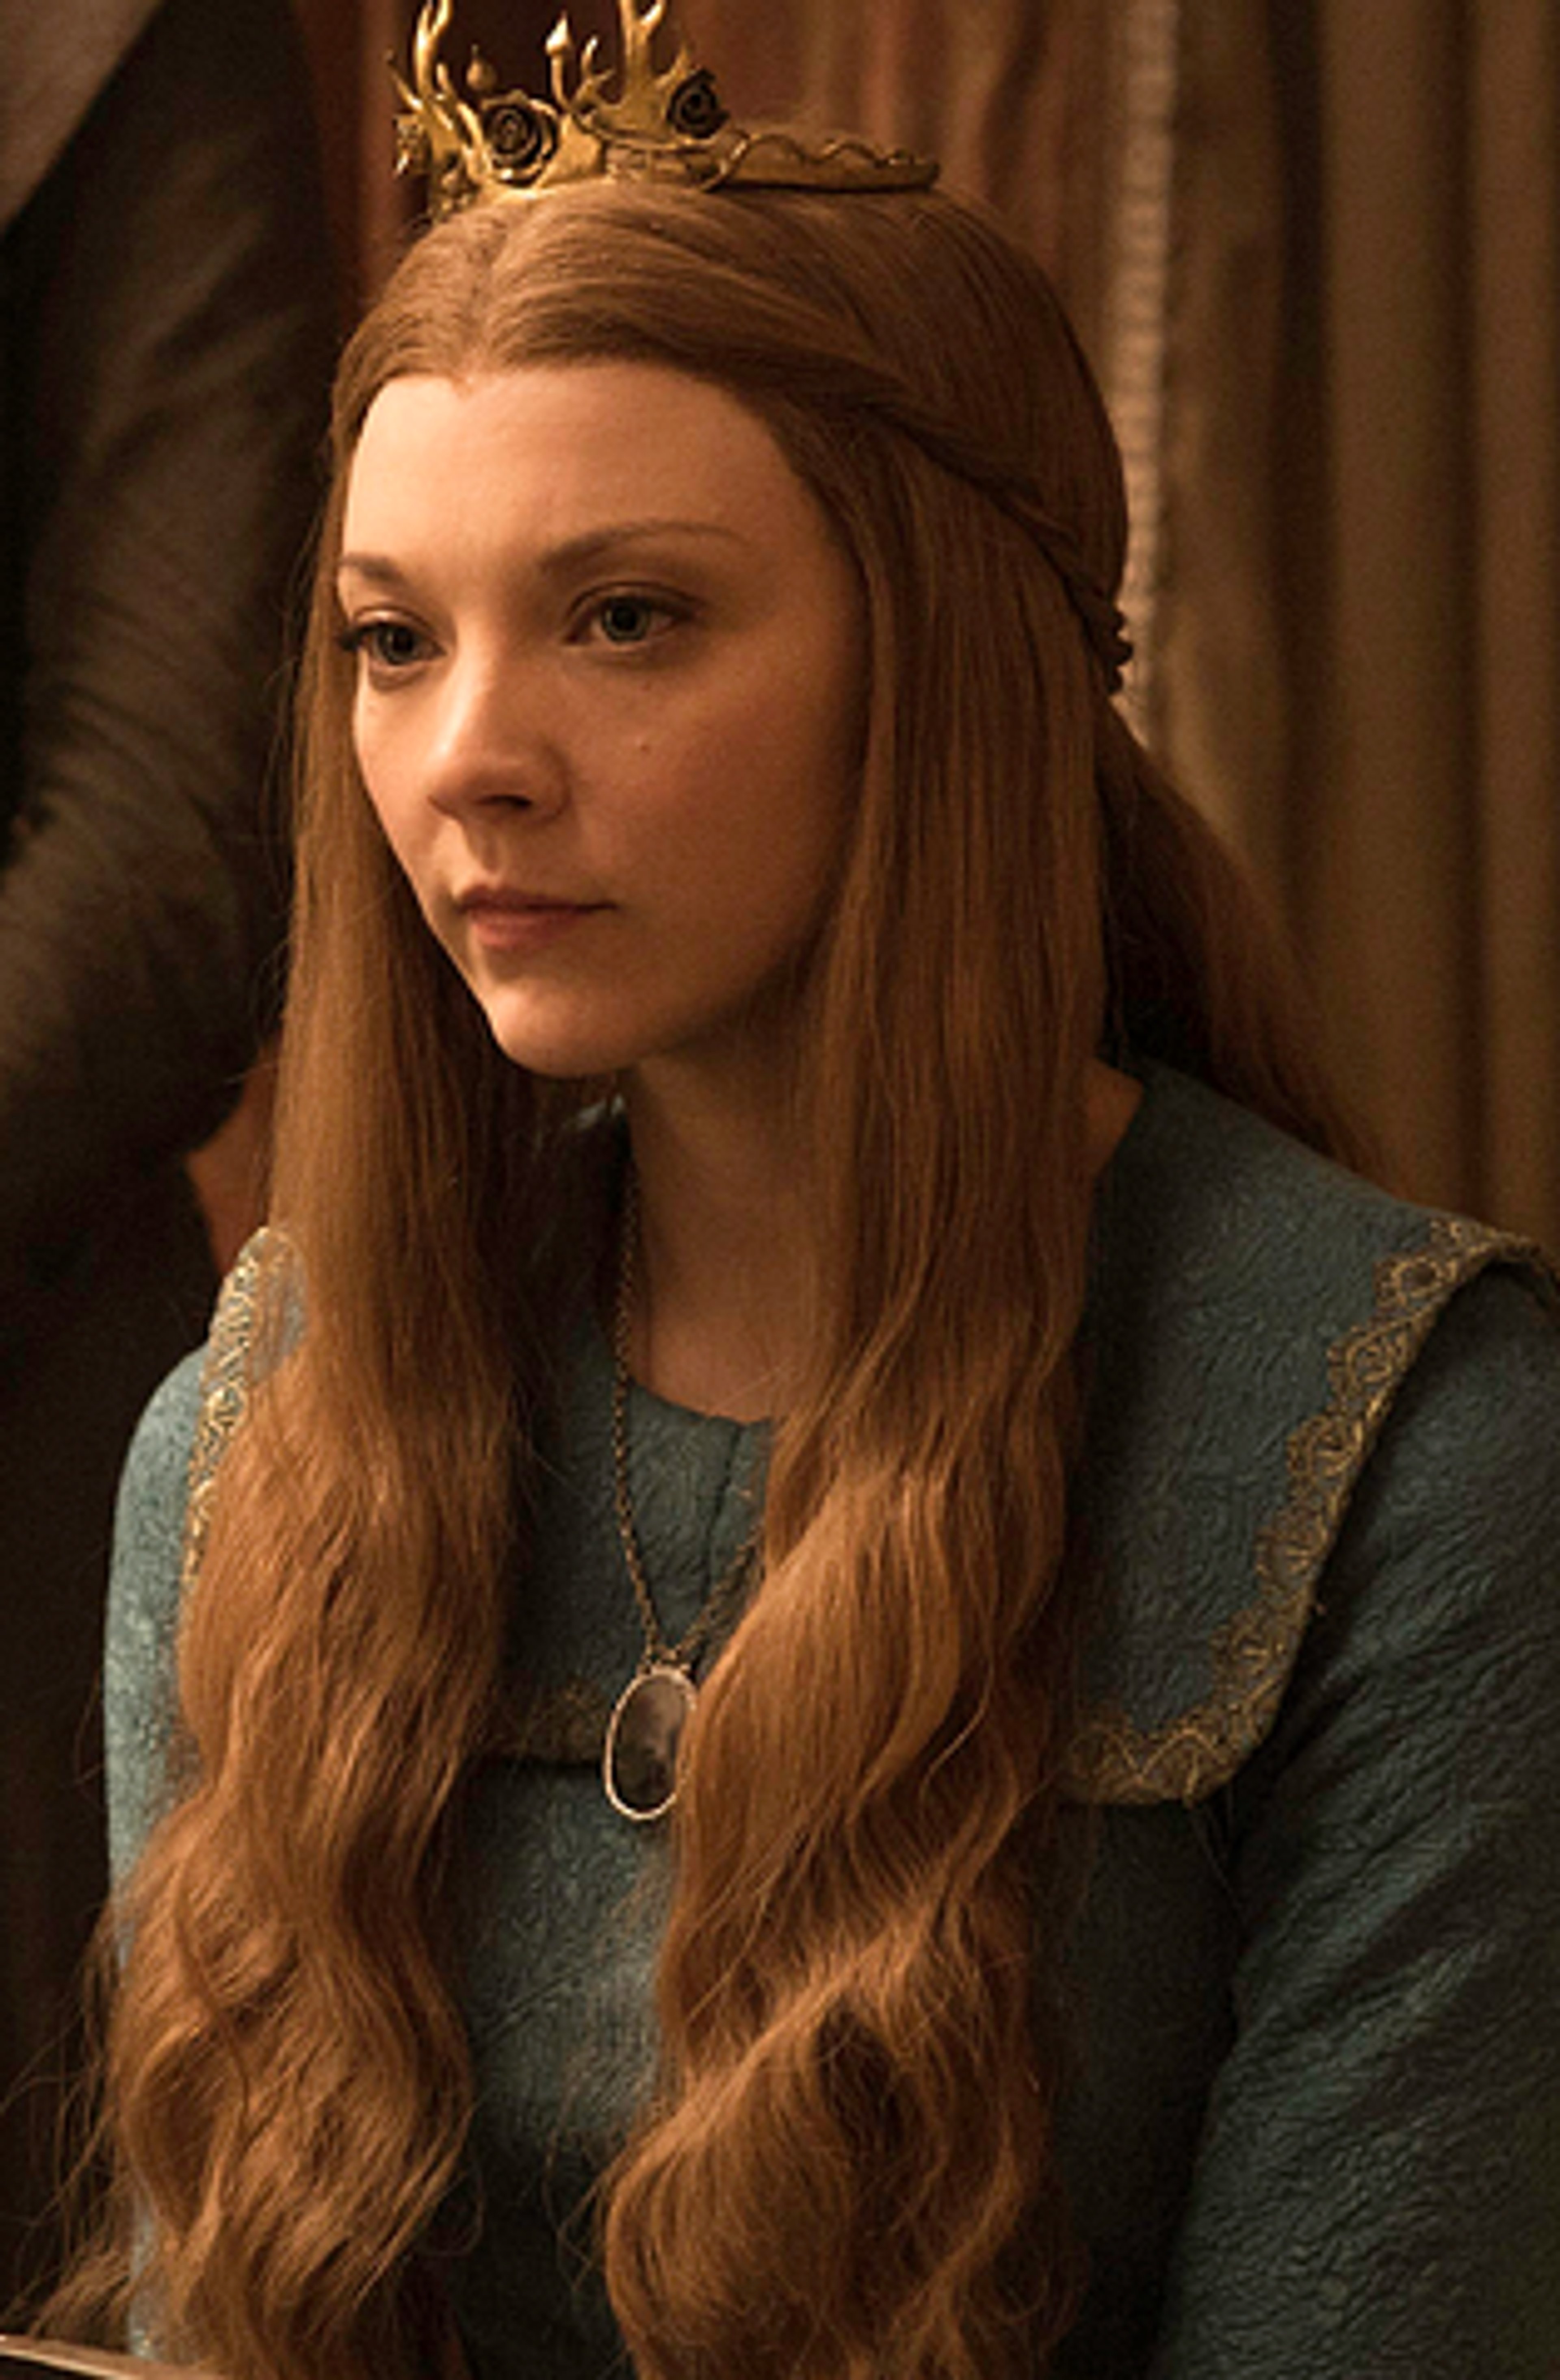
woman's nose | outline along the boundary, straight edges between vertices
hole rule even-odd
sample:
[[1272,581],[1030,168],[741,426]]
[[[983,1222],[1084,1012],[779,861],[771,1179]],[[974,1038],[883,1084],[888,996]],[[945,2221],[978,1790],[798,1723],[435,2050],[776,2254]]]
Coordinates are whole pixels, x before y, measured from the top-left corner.
[[435,808],[453,815],[478,807],[506,803],[526,809],[556,809],[566,796],[567,772],[554,727],[542,697],[518,667],[497,661],[475,660],[452,666],[439,707],[428,767],[427,792]]

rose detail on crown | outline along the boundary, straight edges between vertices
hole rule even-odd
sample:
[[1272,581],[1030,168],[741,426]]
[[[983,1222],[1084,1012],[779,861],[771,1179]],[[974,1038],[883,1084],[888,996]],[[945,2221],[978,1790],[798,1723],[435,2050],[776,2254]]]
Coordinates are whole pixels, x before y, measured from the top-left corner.
[[687,139],[709,140],[729,122],[729,114],[720,99],[713,75],[707,67],[697,68],[678,86],[667,103],[667,120],[673,131]]

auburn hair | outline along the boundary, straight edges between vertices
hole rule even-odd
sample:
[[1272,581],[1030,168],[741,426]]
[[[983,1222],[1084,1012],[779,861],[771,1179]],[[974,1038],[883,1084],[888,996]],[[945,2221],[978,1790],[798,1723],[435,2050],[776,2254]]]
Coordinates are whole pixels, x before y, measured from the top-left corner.
[[1026,506],[1060,526],[1100,589],[1119,584],[1126,528],[1119,458],[1096,390],[1045,274],[982,215],[944,197],[666,192],[615,184],[471,212],[423,238],[350,344],[336,390],[335,467],[302,682],[296,917],[282,1063],[267,1346],[217,1488],[180,1642],[177,1791],[114,1916],[122,1961],[106,2050],[106,2104],[136,2282],[161,2345],[245,2380],[403,2380],[457,2361],[437,2284],[439,2217],[461,2163],[473,2088],[441,1914],[451,1840],[498,1690],[506,1583],[524,1576],[534,1417],[546,1392],[556,1256],[579,1213],[580,1112],[599,1087],[540,1083],[506,1060],[414,908],[357,778],[332,588],[344,488],[368,408],[392,378],[630,358],[718,382],[759,416],[832,522],[861,579],[870,638],[860,798],[801,1005],[797,1135],[816,1222],[816,1313],[805,1378],[774,1434],[762,1585],[699,1698],[674,1820],[675,1888],[658,1972],[660,2075],[602,2188],[601,2249],[611,2296],[642,2380],[985,2380],[1039,2367],[1067,2325],[1077,2285],[1051,2134],[1063,2050],[1052,2010],[1064,1900],[1058,1835],[1081,1574],[1068,1544],[1091,1212],[1085,1092],[1096,1058],[1167,1057],[1322,1148],[1345,1148],[1285,971],[1231,863],[1129,734],[1054,561],[1023,526]]

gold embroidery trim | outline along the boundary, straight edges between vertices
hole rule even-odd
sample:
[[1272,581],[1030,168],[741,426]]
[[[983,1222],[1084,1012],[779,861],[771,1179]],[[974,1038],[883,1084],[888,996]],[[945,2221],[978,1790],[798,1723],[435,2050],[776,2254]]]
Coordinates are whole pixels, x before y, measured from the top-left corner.
[[1553,1267],[1533,1245],[1462,1218],[1444,1217],[1433,1220],[1423,1245],[1377,1262],[1372,1317],[1334,1343],[1328,1356],[1329,1397],[1324,1409],[1291,1431],[1287,1447],[1288,1492],[1276,1514],[1258,1530],[1254,1547],[1256,1597],[1215,1633],[1210,1649],[1214,1685],[1207,1696],[1157,1729],[1141,1729],[1119,1707],[1102,1707],[1089,1714],[1074,1741],[1067,1779],[1073,1798],[1099,1803],[1195,1802],[1226,1784],[1270,1730],[1314,1605],[1317,1585],[1361,1471],[1399,1388],[1452,1293],[1494,1261],[1523,1263],[1554,1279]]
[[284,1249],[282,1235],[267,1226],[250,1236],[224,1282],[216,1306],[202,1372],[200,1411],[188,1469],[181,1578],[181,1602],[187,1603],[200,1572],[209,1534],[211,1509],[218,1469],[247,1409],[250,1374],[249,1358],[262,1301],[262,1286],[272,1260]]

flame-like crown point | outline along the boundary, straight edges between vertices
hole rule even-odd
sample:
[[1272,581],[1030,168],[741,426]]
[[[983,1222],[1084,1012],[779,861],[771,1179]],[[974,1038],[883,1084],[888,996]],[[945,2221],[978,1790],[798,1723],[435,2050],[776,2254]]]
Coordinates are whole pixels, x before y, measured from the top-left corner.
[[936,162],[846,138],[812,145],[799,132],[735,128],[720,100],[713,78],[679,37],[671,63],[658,71],[652,52],[671,16],[671,0],[618,0],[622,59],[615,77],[599,65],[599,41],[592,35],[578,53],[568,17],[561,16],[547,41],[551,96],[548,102],[517,91],[501,91],[494,69],[475,52],[464,80],[471,100],[460,98],[439,55],[452,18],[453,0],[424,0],[413,37],[411,84],[398,74],[397,169],[424,175],[434,216],[498,198],[536,196],[574,181],[606,178],[652,180],[707,190],[731,185],[841,191],[922,188],[937,178]]

